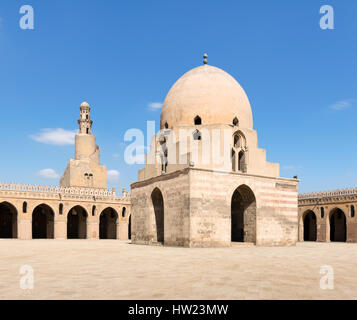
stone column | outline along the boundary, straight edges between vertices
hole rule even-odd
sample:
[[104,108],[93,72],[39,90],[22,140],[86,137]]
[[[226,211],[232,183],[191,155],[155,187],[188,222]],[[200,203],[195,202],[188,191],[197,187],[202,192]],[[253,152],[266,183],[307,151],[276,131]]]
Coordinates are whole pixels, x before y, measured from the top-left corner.
[[30,218],[27,218],[19,217],[18,226],[18,239],[23,240],[28,240],[32,239],[32,222]]
[[128,240],[128,221],[126,220],[121,220],[117,225],[117,239],[120,240]]
[[87,239],[99,239],[99,223],[96,221],[88,221],[87,224]]
[[56,220],[55,219],[54,227],[55,239],[67,239],[67,226],[66,221]]

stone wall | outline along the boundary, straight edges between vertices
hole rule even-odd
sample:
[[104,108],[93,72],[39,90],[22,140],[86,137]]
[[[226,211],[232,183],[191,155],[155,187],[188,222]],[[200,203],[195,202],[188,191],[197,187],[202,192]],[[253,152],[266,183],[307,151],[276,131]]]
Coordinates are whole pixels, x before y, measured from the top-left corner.
[[[116,212],[118,216],[117,223],[117,239],[124,240],[128,240],[128,223],[131,212],[130,194],[125,193],[122,197],[116,196],[115,192],[101,189],[83,188],[68,188],[14,184],[0,183],[0,203],[7,203],[11,205],[16,209],[17,217],[17,238],[23,240],[28,239],[32,239],[32,214],[36,207],[42,204],[49,206],[52,210],[54,215],[54,239],[66,239],[67,235],[67,216],[71,209],[76,206],[80,206],[87,212],[86,229],[86,233],[87,239],[99,239],[100,214],[107,208],[113,208]],[[122,210],[125,206],[126,212],[125,218],[122,215]],[[26,212],[24,212],[24,202],[28,203]],[[62,208],[60,211],[60,204]]]
[[[299,195],[299,241],[304,241],[304,218],[308,212],[313,212],[316,218],[317,230],[317,242],[330,242],[331,224],[331,216],[335,211],[336,209],[340,209],[344,214],[346,221],[346,242],[357,242],[357,218],[356,214],[357,206],[357,188],[351,188],[351,189],[327,191],[328,192],[320,192],[304,194]],[[352,207],[354,207],[354,213]]]
[[159,188],[163,194],[164,202],[165,230],[165,245],[198,247],[231,246],[231,207],[232,195],[237,188],[243,185],[250,189],[255,198],[255,203],[247,207],[247,216],[251,217],[255,213],[256,226],[256,237],[245,239],[258,245],[292,245],[296,243],[298,234],[297,180],[269,178],[245,174],[220,172],[202,169],[189,168],[142,182],[132,184],[133,242],[138,243],[152,243],[154,238],[155,222],[151,194],[155,188]]

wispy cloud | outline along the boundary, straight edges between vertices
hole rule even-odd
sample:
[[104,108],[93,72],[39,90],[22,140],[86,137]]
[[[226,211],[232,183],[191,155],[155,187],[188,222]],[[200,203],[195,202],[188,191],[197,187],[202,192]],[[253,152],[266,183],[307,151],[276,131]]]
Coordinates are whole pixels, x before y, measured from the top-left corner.
[[161,109],[163,104],[160,102],[150,102],[148,105],[148,109],[151,111],[156,111]]
[[347,100],[342,100],[335,103],[330,106],[330,109],[337,111],[340,111],[348,108],[352,106],[356,101],[355,99],[345,99]]
[[73,145],[75,142],[75,136],[77,132],[77,130],[66,130],[61,128],[57,128],[55,129],[42,129],[39,134],[30,135],[30,138],[38,142],[47,144],[60,145]]
[[302,166],[289,165],[286,165],[282,166],[282,169],[287,171],[298,170],[302,169]]
[[120,175],[119,171],[115,170],[108,170],[107,172],[108,180],[113,181],[118,181],[120,176]]
[[54,170],[49,168],[48,169],[44,169],[37,172],[38,175],[44,178],[49,179],[57,179],[59,178],[59,174]]

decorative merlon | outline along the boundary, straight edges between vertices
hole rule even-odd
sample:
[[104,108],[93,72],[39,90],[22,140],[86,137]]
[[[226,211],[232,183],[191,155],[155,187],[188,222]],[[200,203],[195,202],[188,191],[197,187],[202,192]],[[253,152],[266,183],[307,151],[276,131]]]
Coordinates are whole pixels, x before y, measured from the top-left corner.
[[352,196],[357,195],[357,188],[351,188],[347,189],[341,189],[329,191],[321,192],[315,192],[311,193],[299,194],[298,199],[300,200],[313,199],[317,199],[333,197],[346,196]]
[[7,183],[0,183],[0,195],[4,192],[24,192],[29,194],[34,193],[58,194],[62,196],[73,195],[81,196],[85,196],[107,198],[115,198],[115,200],[119,200],[130,199],[130,193],[124,192],[123,193],[122,197],[116,196],[115,190],[111,190],[94,188],[70,187],[48,186],[27,185],[23,184]]

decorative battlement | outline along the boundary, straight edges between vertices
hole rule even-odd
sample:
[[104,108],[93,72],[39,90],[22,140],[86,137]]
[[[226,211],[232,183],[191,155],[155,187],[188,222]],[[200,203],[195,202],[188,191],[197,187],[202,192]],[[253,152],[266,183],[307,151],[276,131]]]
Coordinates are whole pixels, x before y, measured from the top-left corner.
[[62,197],[71,196],[88,197],[92,198],[94,197],[104,199],[108,199],[116,201],[130,200],[130,193],[125,192],[125,188],[121,197],[116,196],[115,190],[110,190],[94,188],[63,187],[55,186],[43,186],[31,185],[8,183],[0,183],[0,195],[3,193],[24,193],[28,196],[41,193],[42,197],[47,195],[42,195],[46,193],[50,199],[53,195],[57,195],[61,198]]
[[352,188],[348,189],[342,189],[323,192],[318,192],[301,194],[298,196],[298,200],[299,206],[308,205],[319,205],[337,203],[353,202],[357,201],[357,188]]

